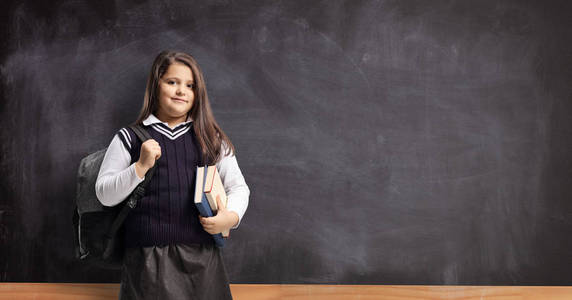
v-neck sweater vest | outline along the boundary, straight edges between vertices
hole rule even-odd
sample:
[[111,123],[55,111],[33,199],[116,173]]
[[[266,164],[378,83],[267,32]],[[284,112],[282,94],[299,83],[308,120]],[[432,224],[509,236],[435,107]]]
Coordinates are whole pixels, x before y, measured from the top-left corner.
[[[148,126],[144,126],[153,139],[158,142],[161,148],[161,156],[156,162],[155,172],[147,187],[144,195],[125,220],[125,247],[144,247],[157,245],[180,244],[212,244],[213,240],[211,235],[204,230],[198,219],[199,214],[192,199],[194,194],[196,168],[201,162],[201,155],[196,137],[191,122],[172,129],[163,124],[157,123]],[[131,129],[125,127],[119,131],[119,137],[131,155],[131,163],[138,161],[140,155],[141,143]]]

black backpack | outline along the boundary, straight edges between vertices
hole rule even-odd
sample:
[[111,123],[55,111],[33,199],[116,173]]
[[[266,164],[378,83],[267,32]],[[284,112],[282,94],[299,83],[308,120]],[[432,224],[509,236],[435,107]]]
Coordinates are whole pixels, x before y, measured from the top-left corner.
[[[144,181],[138,185],[126,200],[115,206],[111,207],[103,206],[96,196],[95,189],[95,184],[106,150],[102,149],[83,158],[80,163],[77,179],[77,185],[76,206],[73,213],[74,240],[76,258],[102,268],[121,269],[124,251],[124,232],[122,224],[130,211],[136,207],[138,201],[144,196],[146,187],[154,173],[155,166],[146,173]],[[145,129],[138,125],[129,126],[142,142],[152,138]]]

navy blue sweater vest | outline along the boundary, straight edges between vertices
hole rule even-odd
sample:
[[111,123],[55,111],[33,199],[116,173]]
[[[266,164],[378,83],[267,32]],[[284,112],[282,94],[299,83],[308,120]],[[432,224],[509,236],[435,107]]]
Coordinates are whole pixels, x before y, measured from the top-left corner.
[[[156,245],[181,244],[213,244],[212,236],[204,230],[198,219],[199,214],[194,204],[194,195],[196,166],[201,164],[201,155],[196,137],[191,123],[182,124],[173,129],[163,124],[157,123],[145,127],[153,139],[159,143],[161,148],[161,156],[156,162],[156,169],[143,197],[125,220],[125,241],[126,247],[144,247]],[[125,128],[120,130],[118,134],[121,140],[131,155],[131,163],[138,161],[142,144],[131,129]]]

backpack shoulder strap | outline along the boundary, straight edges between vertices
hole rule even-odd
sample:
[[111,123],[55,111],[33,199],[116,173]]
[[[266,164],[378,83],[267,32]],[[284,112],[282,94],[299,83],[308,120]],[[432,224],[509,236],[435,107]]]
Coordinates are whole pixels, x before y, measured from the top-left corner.
[[137,136],[142,142],[144,142],[149,139],[153,139],[152,138],[148,132],[140,125],[130,125],[129,128],[131,128]]
[[[139,184],[133,192],[134,193],[139,193],[137,201],[144,195],[145,189],[149,182],[153,176],[155,169],[156,164],[150,169],[149,169],[145,176],[145,177],[144,181]],[[140,125],[130,125],[129,127],[133,130],[142,143],[149,139],[153,139],[152,138],[148,132]],[[135,207],[136,203],[137,202],[133,203],[133,207]],[[131,202],[131,198],[129,201]]]
[[[115,219],[109,231],[107,236],[106,249],[103,255],[104,258],[108,257],[112,254],[113,246],[110,241],[114,237],[121,226],[125,220],[130,211],[135,208],[139,200],[144,196],[146,188],[150,181],[153,176],[156,167],[156,163],[145,175],[144,181],[139,184],[133,191],[130,195],[125,205],[122,207],[120,212]],[[146,130],[139,125],[131,125],[130,127],[135,133],[142,142],[152,138]]]

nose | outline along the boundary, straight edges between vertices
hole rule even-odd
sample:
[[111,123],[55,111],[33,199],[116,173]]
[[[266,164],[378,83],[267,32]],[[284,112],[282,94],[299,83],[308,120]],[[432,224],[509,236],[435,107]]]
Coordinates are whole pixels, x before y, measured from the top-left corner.
[[176,94],[180,96],[181,96],[185,95],[184,94],[180,87],[178,89],[177,87]]

